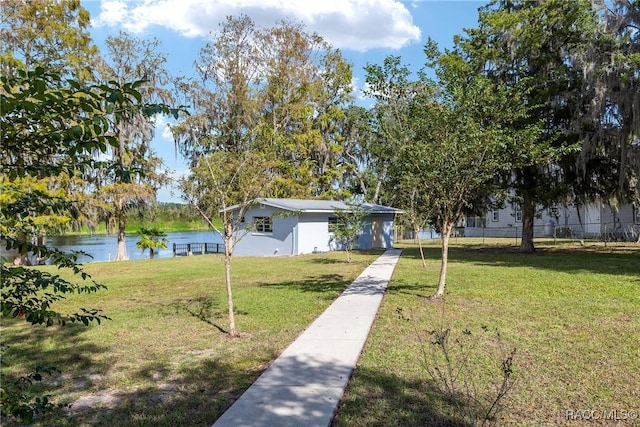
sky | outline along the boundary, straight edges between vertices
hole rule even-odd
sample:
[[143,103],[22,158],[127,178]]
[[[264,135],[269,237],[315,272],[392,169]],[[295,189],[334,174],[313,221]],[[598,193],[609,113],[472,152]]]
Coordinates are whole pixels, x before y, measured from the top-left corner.
[[[90,31],[95,43],[104,51],[104,40],[111,35],[117,35],[119,31],[126,31],[140,38],[157,38],[161,43],[160,50],[167,55],[167,70],[173,75],[193,76],[193,65],[199,54],[226,16],[248,15],[258,26],[271,27],[283,19],[303,24],[306,32],[319,34],[335,48],[339,48],[345,58],[353,64],[354,85],[358,91],[364,87],[364,66],[368,64],[381,64],[387,55],[399,55],[404,63],[415,71],[424,64],[423,46],[430,36],[442,48],[452,47],[455,34],[464,34],[464,29],[477,27],[478,8],[485,4],[484,0],[213,0],[82,0],[82,5],[91,13],[92,23]],[[174,144],[165,119],[161,118],[157,121],[156,135],[151,146],[163,159],[167,168],[177,177],[187,172],[186,162],[176,155]],[[158,202],[182,202],[180,194],[170,188],[162,188],[158,194]]]

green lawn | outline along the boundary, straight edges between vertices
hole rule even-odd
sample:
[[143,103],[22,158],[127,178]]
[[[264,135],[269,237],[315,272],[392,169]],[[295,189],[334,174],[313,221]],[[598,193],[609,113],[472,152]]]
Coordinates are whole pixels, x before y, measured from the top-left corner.
[[[479,240],[461,239],[451,250],[445,302],[424,298],[435,293],[439,269],[439,249],[432,244],[426,248],[427,269],[421,267],[418,251],[412,247],[406,249],[396,269],[379,313],[333,426],[410,426],[465,425],[464,400],[447,398],[428,374],[422,360],[434,367],[433,338],[427,331],[451,327],[451,340],[468,340],[463,355],[452,344],[452,359],[469,357],[470,375],[475,375],[476,395],[489,396],[499,375],[499,342],[504,352],[516,346],[515,368],[516,384],[504,401],[504,408],[492,422],[496,425],[567,425],[567,410],[618,411],[618,421],[598,421],[590,425],[633,425],[631,419],[623,419],[626,411],[640,411],[640,247],[636,245],[615,248],[575,243],[554,246],[539,243],[540,251],[532,255],[519,254],[511,242],[488,240],[483,246]],[[497,329],[501,339],[494,338]]]
[[58,403],[71,404],[72,419],[57,417],[43,425],[98,426],[209,426],[309,324],[382,252],[356,253],[352,263],[347,265],[344,252],[294,257],[235,258],[232,265],[236,322],[241,338],[232,339],[220,330],[227,330],[223,265],[220,257],[211,255],[121,262],[87,264],[87,271],[109,289],[90,295],[74,296],[57,307],[74,311],[79,307],[103,309],[113,320],[88,327],[76,325],[48,328],[31,326],[23,322],[2,318],[2,342],[10,346],[3,359],[13,365],[3,371],[3,382],[10,373],[45,363],[62,369],[62,375],[47,379],[46,385]]
[[[440,326],[452,328],[452,339],[470,339],[465,356],[476,374],[477,396],[488,395],[495,377],[489,370],[499,349],[493,335],[499,330],[504,350],[516,346],[515,372],[517,381],[496,421],[495,425],[566,425],[565,410],[638,410],[640,395],[640,247],[580,246],[577,242],[560,245],[539,243],[540,252],[533,255],[519,254],[510,241],[460,239],[452,244],[446,303],[427,299],[436,289],[440,253],[434,242],[427,247],[428,266],[422,270],[417,250],[411,246],[403,253],[361,358],[334,422],[334,426],[465,426],[461,400],[444,398],[423,367],[420,339],[430,341],[427,332]],[[208,426],[254,381],[275,357],[380,253],[356,253],[354,264],[346,264],[344,253],[272,258],[235,258],[233,268],[237,323],[242,336],[232,340],[220,331],[226,329],[223,267],[219,257],[209,256],[88,264],[88,271],[110,289],[92,295],[74,296],[63,304],[67,309],[101,307],[113,320],[89,327],[41,328],[2,318],[2,342],[11,346],[4,359],[13,363],[4,374],[45,362],[63,369],[63,373],[45,382],[59,403],[71,404],[72,419],[59,417],[42,425],[105,426]],[[606,425],[632,425],[630,421],[620,420]]]

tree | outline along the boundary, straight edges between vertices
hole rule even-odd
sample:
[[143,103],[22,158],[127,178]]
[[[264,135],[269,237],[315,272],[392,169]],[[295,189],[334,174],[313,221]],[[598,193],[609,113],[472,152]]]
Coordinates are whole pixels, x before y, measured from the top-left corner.
[[[69,268],[79,279],[71,281],[42,270],[9,265],[3,260],[0,266],[0,309],[3,316],[23,319],[35,325],[50,325],[77,322],[85,324],[107,318],[97,309],[85,309],[69,314],[58,312],[53,305],[67,294],[99,291],[105,286],[97,283],[77,264],[78,253],[68,254],[34,242],[29,238],[42,230],[42,219],[51,215],[64,218],[69,210],[69,200],[39,185],[43,179],[55,177],[63,173],[73,176],[78,172],[87,173],[97,167],[100,162],[92,156],[98,152],[104,153],[118,142],[111,132],[111,119],[117,125],[122,117],[134,111],[149,115],[175,112],[164,105],[142,104],[135,83],[118,84],[114,82],[101,85],[85,86],[76,81],[63,79],[60,75],[47,73],[42,67],[32,71],[18,70],[11,75],[0,77],[0,122],[3,149],[0,153],[0,180],[2,195],[0,206],[0,238],[7,250],[21,255],[35,254],[61,268]],[[3,375],[2,392],[2,416],[9,415],[19,417],[26,423],[37,414],[50,408],[48,402],[25,391],[25,384],[42,379],[42,372],[35,372],[21,379]],[[3,356],[3,370],[7,361]]]
[[221,216],[223,229],[217,230],[225,244],[225,266],[230,335],[237,335],[234,316],[231,280],[231,262],[234,246],[243,233],[242,216],[258,197],[278,196],[325,196],[333,193],[339,173],[331,169],[341,167],[336,160],[340,139],[336,129],[341,119],[340,107],[350,97],[350,66],[317,35],[308,35],[297,25],[282,23],[272,28],[257,28],[246,15],[236,18],[230,17],[220,25],[220,30],[201,51],[196,67],[199,79],[181,79],[176,86],[193,108],[192,114],[172,128],[178,150],[190,161],[191,175],[181,183],[186,199],[197,208],[208,223],[215,229],[214,218]]
[[[412,81],[408,70],[396,57],[385,61],[385,69],[370,67],[368,71],[378,73],[374,77],[380,84],[374,87],[376,99],[386,109],[398,117],[396,121],[387,120],[381,123],[398,127],[394,130],[396,157],[389,167],[389,181],[395,191],[405,193],[401,199],[410,210],[426,209],[426,215],[440,228],[442,248],[442,263],[436,296],[444,296],[448,259],[449,239],[453,229],[462,212],[492,183],[495,175],[510,165],[507,155],[514,138],[523,139],[531,136],[531,131],[514,134],[507,131],[504,124],[526,113],[517,95],[502,86],[495,85],[487,78],[475,72],[459,51],[438,52],[434,44],[430,41],[425,48],[429,66],[434,69],[438,81],[430,80],[424,71],[418,72],[418,80]],[[393,98],[397,93],[403,97],[401,102]]]
[[409,109],[417,92],[425,89],[425,85],[420,82],[411,81],[411,73],[407,67],[401,65],[401,58],[397,56],[388,56],[383,60],[383,65],[369,64],[365,67],[366,74],[366,81],[369,86],[367,94],[376,101],[372,109],[371,118],[371,124],[374,134],[373,138],[367,140],[366,151],[373,154],[374,177],[375,181],[374,191],[369,200],[378,204],[382,192],[386,186],[389,199],[384,202],[393,205],[397,203],[392,199],[397,193],[389,182],[389,170],[397,161],[400,147],[410,144],[415,136],[409,113]]
[[363,107],[352,105],[345,110],[345,117],[340,126],[340,134],[344,140],[342,157],[344,158],[345,167],[342,186],[352,194],[362,195],[364,199],[377,203],[377,197],[370,198],[371,188],[376,186],[374,179],[374,171],[377,158],[373,149],[370,149],[371,142],[375,137],[370,124],[370,111]]
[[[133,209],[141,209],[146,204],[154,204],[157,191],[168,179],[168,174],[161,169],[162,161],[149,147],[155,131],[155,119],[141,110],[111,118],[118,121],[112,125],[119,144],[110,147],[112,157],[98,176],[95,185],[98,197],[104,202],[105,215],[116,222],[117,230],[117,246],[115,254],[115,261],[128,259],[125,230],[129,212]],[[106,42],[109,51],[110,61],[101,61],[98,71],[104,81],[113,81],[123,84],[128,81],[139,81],[136,87],[141,102],[167,104],[173,101],[171,91],[164,88],[169,82],[167,71],[163,68],[166,61],[166,57],[156,51],[160,43],[156,40],[141,40],[121,32],[118,37],[109,37]]]
[[617,0],[610,2],[591,3],[598,19],[596,28],[578,49],[571,51],[571,60],[582,73],[581,88],[585,98],[584,108],[577,110],[574,116],[574,128],[581,136],[581,151],[563,164],[576,201],[583,203],[602,198],[615,207],[623,203],[634,203],[640,207],[640,146],[637,142],[640,134],[640,99],[637,94],[640,87],[640,76],[637,71],[640,67],[640,39],[637,34],[640,23],[640,3],[627,0]]
[[[0,70],[2,75],[16,77],[18,72],[32,71],[40,67],[50,76],[54,74],[61,77],[57,80],[49,79],[47,85],[58,84],[64,86],[66,82],[65,78],[71,78],[80,83],[91,80],[93,63],[98,52],[89,35],[88,28],[90,23],[89,14],[81,5],[79,0],[65,0],[54,2],[43,0],[28,1],[20,0],[7,0],[0,3]],[[17,180],[12,182],[12,188],[23,186],[18,192],[29,192],[31,184],[46,192],[54,193],[69,202],[69,210],[63,215],[48,214],[48,228],[45,223],[39,225],[42,232],[65,225],[76,226],[79,220],[87,219],[91,210],[86,202],[86,180],[82,170],[71,174],[64,172],[54,176],[33,175],[27,180]],[[61,161],[60,156],[66,153],[47,153],[47,157],[33,160],[42,163],[46,162],[57,163]],[[56,121],[55,113],[42,112]],[[83,163],[86,159],[79,158],[80,154],[76,153],[76,161]],[[31,156],[27,147],[22,155],[26,157]],[[88,157],[91,153],[85,152],[83,156]]]
[[475,72],[472,62],[459,50],[439,52],[431,41],[425,48],[429,66],[433,67],[438,80],[435,91],[421,91],[416,98],[416,105],[412,110],[417,136],[417,144],[407,149],[403,157],[418,176],[422,177],[423,198],[431,207],[432,217],[440,230],[442,243],[442,262],[436,296],[443,296],[446,284],[449,239],[455,225],[464,209],[470,207],[493,186],[496,175],[511,168],[511,154],[514,146],[529,145],[537,136],[540,130],[535,123],[515,132],[508,127],[509,122],[526,117],[528,110],[519,87],[513,88],[495,82],[483,75]]
[[514,129],[522,129],[537,123],[543,123],[543,131],[529,144],[513,145],[513,169],[504,175],[504,183],[515,191],[515,202],[522,206],[523,228],[521,248],[522,252],[534,252],[533,226],[537,206],[546,207],[565,197],[567,193],[567,183],[559,165],[579,150],[579,134],[574,131],[574,112],[580,111],[589,103],[581,83],[583,73],[572,60],[572,55],[590,42],[595,28],[595,16],[588,1],[571,1],[552,0],[543,2],[496,0],[481,9],[479,17],[479,28],[468,31],[468,35],[458,40],[460,46],[474,63],[476,72],[489,76],[498,83],[515,88],[519,86],[530,109],[526,117],[513,121],[511,125]]
[[17,70],[33,70],[40,66],[49,72],[83,81],[89,80],[92,76],[91,65],[98,52],[97,47],[93,44],[87,29],[90,24],[90,17],[88,11],[82,7],[79,0],[64,0],[53,2],[46,0],[5,0],[0,3],[0,62],[3,75],[12,75]]
[[343,175],[349,166],[343,160],[343,139],[339,130],[345,119],[344,110],[351,102],[351,67],[337,50],[333,49],[317,35],[305,33],[299,25],[283,22],[271,28],[258,28],[246,15],[224,21],[217,35],[201,50],[196,69],[199,79],[182,79],[178,86],[195,110],[207,113],[196,114],[179,125],[177,146],[186,158],[194,160],[207,153],[219,150],[236,151],[263,149],[272,153],[277,172],[270,196],[279,197],[332,197],[343,194],[341,187]]
[[344,120],[344,109],[352,102],[351,85],[351,65],[346,62],[339,51],[334,49],[318,35],[305,33],[303,26],[281,21],[276,27],[263,29],[258,37],[260,55],[258,59],[264,72],[262,87],[260,91],[261,119],[258,125],[261,143],[274,147],[279,164],[277,168],[279,172],[272,190],[273,197],[335,197],[341,192],[335,188],[345,170],[339,159],[343,151],[343,138],[338,131],[340,123]]
[[[0,157],[0,179],[3,197],[0,206],[0,238],[8,251],[14,251],[20,255],[37,254],[62,268],[69,268],[82,279],[78,284],[41,270],[10,266],[2,262],[0,276],[2,290],[0,305],[3,316],[24,319],[32,324],[47,325],[79,322],[86,324],[106,318],[99,310],[85,309],[73,314],[60,313],[52,307],[55,302],[65,298],[65,294],[97,291],[105,287],[92,280],[77,263],[77,254],[67,254],[33,242],[24,236],[37,235],[42,226],[41,218],[51,215],[63,216],[67,208],[67,201],[35,184],[33,178],[54,177],[63,172],[71,173],[93,167],[91,158],[84,155],[95,150],[104,151],[115,141],[110,135],[107,118],[108,110],[130,108],[126,101],[136,98],[131,88],[105,85],[85,87],[74,81],[64,82],[59,75],[46,73],[42,67],[30,72],[18,70],[11,76],[2,76],[0,92],[2,139],[2,153]],[[2,396],[2,412],[29,421],[37,412],[49,409],[49,405],[43,405],[24,390],[25,381],[39,381],[42,373],[36,372],[24,381],[20,378],[14,379],[3,375]],[[116,98],[123,99],[117,106],[109,101]],[[21,182],[32,183],[25,186]]]
[[[181,181],[181,188],[185,197],[199,212],[212,229],[221,236],[225,246],[224,258],[229,327],[229,336],[238,336],[235,322],[231,274],[232,255],[236,244],[248,230],[243,229],[243,218],[247,209],[255,203],[257,198],[264,195],[273,179],[271,160],[262,153],[252,151],[234,152],[218,151],[202,157],[192,167],[192,173]],[[218,228],[213,220],[221,216],[222,228]]]
[[362,205],[362,203],[352,202],[346,202],[347,209],[337,209],[335,212],[337,220],[332,229],[336,243],[341,244],[346,253],[348,263],[351,263],[351,255],[359,237],[363,234],[364,219],[367,217],[367,212]]
[[143,253],[148,248],[150,253],[150,258],[153,259],[155,254],[155,249],[166,249],[168,240],[165,233],[155,228],[141,228],[138,232],[140,239],[136,244],[137,248],[142,249]]

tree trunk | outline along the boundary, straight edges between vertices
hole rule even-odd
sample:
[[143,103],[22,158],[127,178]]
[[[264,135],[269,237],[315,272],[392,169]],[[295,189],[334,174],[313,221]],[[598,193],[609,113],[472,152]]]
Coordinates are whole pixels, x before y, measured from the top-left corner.
[[[14,266],[15,265],[24,265],[28,266],[32,265],[30,258],[28,253],[19,253],[15,258],[13,261]],[[20,232],[18,236],[18,240],[22,243],[27,243],[28,239],[27,235],[25,233],[21,232]]]
[[378,201],[380,194],[383,182],[388,170],[388,166],[389,165],[385,164],[377,181],[374,194],[371,201],[373,203],[378,203]]
[[126,219],[119,215],[118,224],[118,230],[117,247],[115,257],[115,261],[121,261],[129,259],[126,246],[126,236],[125,231],[126,223]]
[[441,267],[438,285],[438,289],[435,296],[443,298],[446,284],[446,278],[448,259],[449,241],[454,222],[447,222],[442,224],[441,231],[442,255]]
[[233,228],[231,224],[225,224],[224,240],[225,250],[224,262],[225,268],[225,277],[227,297],[229,324],[229,335],[235,338],[238,334],[236,328],[235,321],[233,301],[231,281],[231,265]]
[[520,252],[531,253],[535,252],[534,241],[534,229],[535,207],[535,202],[533,197],[527,192],[523,193],[522,214],[522,232]]
[[422,243],[420,236],[420,232],[419,228],[416,227],[415,232],[415,234],[418,244],[421,257],[422,267],[426,269],[426,264]]

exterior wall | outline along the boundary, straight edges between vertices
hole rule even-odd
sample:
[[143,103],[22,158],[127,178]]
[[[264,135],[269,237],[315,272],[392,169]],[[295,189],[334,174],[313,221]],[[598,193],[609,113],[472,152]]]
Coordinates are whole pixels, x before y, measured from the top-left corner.
[[375,248],[393,248],[394,236],[394,214],[373,214],[365,220],[365,225],[363,235],[359,238],[357,247],[366,249]]
[[622,206],[616,209],[608,205],[603,205],[601,214],[602,216],[601,233],[613,232],[622,232],[630,228],[634,228],[640,230],[640,216],[637,212],[640,208],[635,208],[631,205]]
[[394,238],[394,215],[389,214],[382,215],[382,248],[393,248]]
[[298,250],[296,254],[303,254],[317,252],[325,252],[334,249],[331,247],[332,235],[328,229],[328,222],[329,214],[315,213],[304,213],[300,215],[297,238],[298,242]]
[[298,215],[285,216],[278,210],[269,206],[261,207],[257,205],[250,208],[245,215],[245,224],[253,224],[255,217],[272,217],[272,233],[263,233],[252,231],[247,232],[243,231],[239,234],[243,237],[237,242],[234,254],[240,256],[263,256],[286,255],[293,255],[297,254],[296,242],[294,236],[298,229]]
[[[634,223],[634,208],[630,205],[622,207],[616,212],[607,205],[598,203],[587,205],[575,206],[571,205],[565,206],[558,205],[548,209],[539,209],[534,220],[534,237],[563,237],[596,238],[615,227],[619,230],[637,227]],[[523,222],[516,217],[516,211],[514,206],[508,204],[503,208],[498,210],[498,219],[494,222],[493,211],[489,211],[484,218],[465,218],[459,229],[466,237],[508,237],[521,236]]]
[[[360,249],[383,248],[393,248],[394,234],[394,214],[373,214],[364,220],[363,231],[361,235],[358,239],[355,247]],[[373,235],[377,233],[377,237]]]
[[363,227],[362,234],[359,236],[355,246],[356,249],[370,249],[372,246],[372,223],[371,216],[369,216],[364,219],[363,223]]

